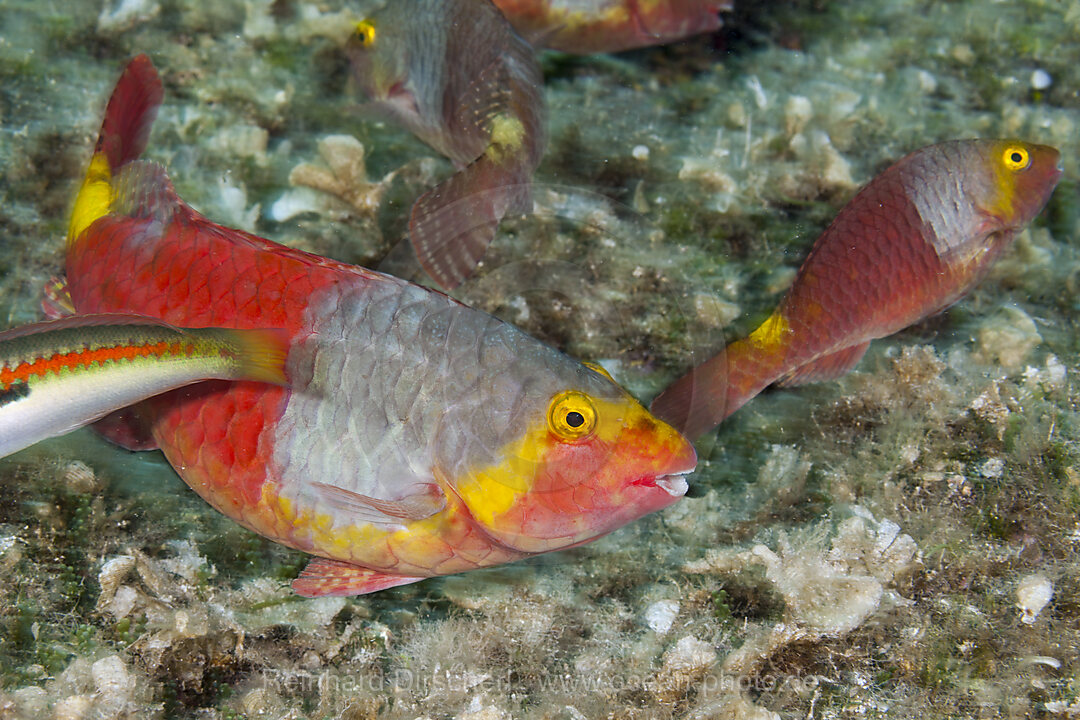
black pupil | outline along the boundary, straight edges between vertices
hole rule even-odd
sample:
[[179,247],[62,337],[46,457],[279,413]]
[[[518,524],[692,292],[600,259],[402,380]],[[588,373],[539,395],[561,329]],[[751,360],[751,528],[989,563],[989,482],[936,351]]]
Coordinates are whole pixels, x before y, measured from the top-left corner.
[[1022,162],[1023,158],[1022,154],[1018,152],[1013,152],[1010,157],[1013,163],[1019,164]]
[[574,428],[578,428],[584,424],[585,420],[582,414],[573,410],[572,412],[567,413],[565,420],[567,425]]

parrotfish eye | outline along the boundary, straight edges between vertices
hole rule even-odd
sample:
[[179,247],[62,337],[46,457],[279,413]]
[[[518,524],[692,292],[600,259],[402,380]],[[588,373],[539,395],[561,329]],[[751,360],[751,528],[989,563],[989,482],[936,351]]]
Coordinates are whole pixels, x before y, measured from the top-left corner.
[[1030,164],[1030,156],[1027,150],[1020,146],[1007,146],[1002,155],[1002,160],[1006,168],[1015,172],[1026,169]]
[[586,367],[603,376],[609,380],[615,383],[614,379],[607,370],[600,365],[596,363],[590,362],[581,363]]
[[590,435],[594,429],[597,421],[597,415],[595,407],[588,395],[575,391],[567,391],[557,395],[553,398],[549,407],[548,418],[549,429],[562,441],[575,441]]
[[376,29],[374,24],[368,20],[362,20],[355,25],[354,36],[358,42],[362,47],[369,47],[374,43],[376,36]]

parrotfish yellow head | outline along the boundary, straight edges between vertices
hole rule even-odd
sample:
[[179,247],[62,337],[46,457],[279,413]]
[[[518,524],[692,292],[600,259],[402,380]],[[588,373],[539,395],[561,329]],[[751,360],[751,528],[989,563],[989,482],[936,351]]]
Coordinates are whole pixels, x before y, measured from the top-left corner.
[[[684,475],[695,467],[696,455],[692,445],[671,427],[654,417],[603,372],[565,359],[565,367],[535,374],[524,387],[509,389],[516,407],[503,403],[509,413],[496,412],[499,422],[506,422],[493,451],[467,452],[450,482],[480,526],[499,543],[524,552],[542,552],[578,544],[607,533],[642,516],[672,504],[688,490]],[[491,441],[474,436],[467,441],[474,449]]]
[[1059,151],[1052,147],[1009,139],[990,142],[984,151],[987,165],[992,169],[993,177],[992,191],[982,206],[1001,219],[1007,227],[1019,227],[1031,221],[1044,207],[1062,175],[1061,157]]

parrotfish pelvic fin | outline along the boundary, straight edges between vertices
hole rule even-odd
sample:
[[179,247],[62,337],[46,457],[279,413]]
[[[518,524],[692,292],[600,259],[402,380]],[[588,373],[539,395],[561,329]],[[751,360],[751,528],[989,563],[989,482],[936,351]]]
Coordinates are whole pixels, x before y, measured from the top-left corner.
[[452,289],[469,277],[493,240],[500,220],[508,214],[529,212],[532,206],[531,185],[531,171],[522,164],[497,162],[486,153],[461,171],[421,196],[413,206],[410,217],[410,239],[423,269],[444,288]]
[[298,577],[292,581],[291,587],[299,595],[304,597],[343,596],[362,595],[426,579],[421,577],[388,574],[345,563],[339,561],[316,557],[312,559]]
[[122,409],[107,415],[93,424],[92,429],[108,441],[120,447],[133,452],[154,450],[158,448],[157,442],[153,438],[149,424],[141,416],[137,406]]
[[109,100],[93,156],[75,201],[67,235],[67,242],[69,249],[94,221],[113,212],[114,194],[111,181],[121,168],[138,158],[145,150],[152,125],[163,98],[163,89],[160,79],[149,58],[141,53],[130,62],[118,82]]
[[841,377],[849,372],[855,367],[865,354],[870,344],[870,340],[859,344],[851,346],[827,355],[822,356],[797,368],[786,374],[775,383],[778,387],[791,387],[799,385],[833,380]]

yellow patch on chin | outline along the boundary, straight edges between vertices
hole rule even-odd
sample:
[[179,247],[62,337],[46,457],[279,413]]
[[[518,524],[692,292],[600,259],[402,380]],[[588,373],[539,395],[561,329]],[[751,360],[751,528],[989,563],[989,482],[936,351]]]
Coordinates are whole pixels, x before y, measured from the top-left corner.
[[106,155],[97,152],[92,158],[84,180],[76,197],[67,237],[67,243],[69,247],[74,244],[80,235],[96,220],[110,213],[114,197],[111,182],[111,173]]

